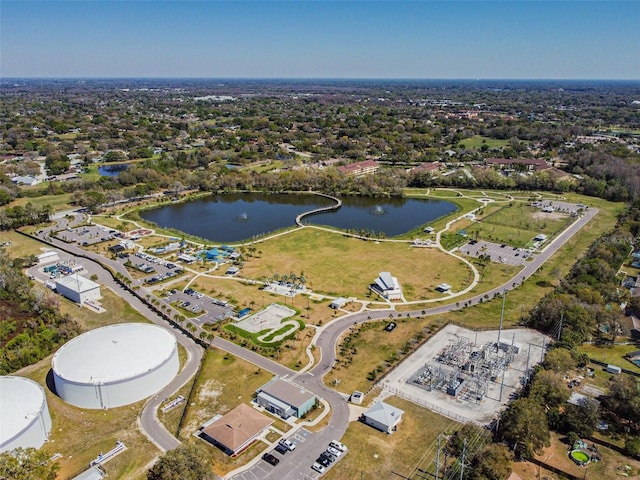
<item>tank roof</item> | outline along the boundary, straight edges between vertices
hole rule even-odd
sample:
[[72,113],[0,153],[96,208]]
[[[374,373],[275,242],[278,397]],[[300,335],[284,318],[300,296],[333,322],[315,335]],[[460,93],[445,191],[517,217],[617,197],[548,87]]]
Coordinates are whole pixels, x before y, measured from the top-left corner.
[[0,424],[3,426],[0,429],[0,445],[4,444],[18,435],[27,428],[30,424],[36,420],[43,410],[46,401],[45,392],[41,385],[34,381],[23,377],[13,376],[0,376]]
[[170,359],[177,345],[176,338],[172,333],[160,326],[148,324],[127,323],[107,326],[87,332],[69,341],[56,352],[52,360],[52,368],[57,376],[69,382],[91,384],[107,384],[140,376],[158,367]]

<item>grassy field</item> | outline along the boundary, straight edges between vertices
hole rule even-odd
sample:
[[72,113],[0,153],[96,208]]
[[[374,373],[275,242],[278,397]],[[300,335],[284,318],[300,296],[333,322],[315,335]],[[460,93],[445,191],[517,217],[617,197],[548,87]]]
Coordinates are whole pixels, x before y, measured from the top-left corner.
[[48,195],[30,198],[31,197],[23,197],[17,198],[8,205],[11,207],[20,206],[24,206],[28,203],[32,203],[33,207],[41,208],[46,205],[50,205],[54,212],[68,210],[73,207],[70,202],[73,193],[65,193],[67,194],[53,195]]
[[391,397],[384,401],[400,409],[405,412],[396,432],[390,435],[378,431],[360,422],[352,422],[341,440],[350,450],[323,478],[330,480],[355,479],[372,480],[398,478],[420,478],[415,476],[418,468],[427,470],[435,457],[437,450],[437,437],[442,432],[453,433],[460,424],[397,397]]
[[474,135],[474,136],[460,140],[459,144],[463,144],[466,149],[479,149],[485,144],[488,148],[500,148],[509,145],[509,140],[505,140],[492,138],[479,135]]
[[[183,426],[181,430],[181,439],[186,442],[202,442],[192,435],[202,424],[217,414],[225,414],[240,404],[250,402],[256,389],[271,379],[271,374],[260,369],[254,365],[218,350],[208,350],[195,385],[194,393],[189,404],[184,404],[187,409]],[[217,474],[222,475],[248,462],[263,449],[267,446],[258,441],[255,445],[236,458],[232,458],[213,446],[209,447],[212,463]],[[166,417],[160,417],[163,422],[167,422],[169,428],[176,424],[175,417],[182,414],[181,408],[177,408]]]
[[556,214],[546,215],[534,207],[529,206],[521,202],[511,202],[496,210],[493,206],[487,208],[488,212],[466,227],[469,237],[500,243],[505,243],[512,246],[525,247],[537,234],[543,233],[552,238],[573,221],[567,216],[561,216]]
[[397,326],[392,332],[386,332],[384,328],[388,322],[384,321],[369,322],[352,327],[343,334],[338,343],[337,350],[337,360],[333,368],[324,378],[325,383],[333,386],[344,393],[350,393],[356,390],[366,392],[372,387],[381,374],[402,360],[411,347],[437,328],[438,320],[432,316],[424,319],[395,319]]
[[11,258],[23,257],[31,255],[38,255],[43,253],[43,248],[49,248],[45,244],[16,232],[12,230],[4,231],[0,234],[0,242],[12,242],[9,246],[4,247]]
[[[317,292],[330,295],[348,297],[353,296],[362,298],[369,295],[368,288],[381,271],[389,271],[398,278],[407,299],[437,298],[436,286],[443,282],[451,284],[454,290],[463,289],[471,281],[469,269],[458,260],[434,249],[409,247],[407,243],[364,241],[330,233],[314,228],[304,228],[259,244],[260,257],[247,259],[242,270],[242,276],[262,280],[275,274],[302,273],[307,280],[307,286]],[[352,261],[352,259],[366,259],[366,261]]]
[[[626,354],[640,350],[640,344],[630,345],[588,345],[584,344],[577,348],[580,352],[588,354],[590,358],[604,362],[608,364],[612,364],[628,370],[640,373],[640,367],[624,358]],[[595,368],[599,368],[598,366],[594,366]]]

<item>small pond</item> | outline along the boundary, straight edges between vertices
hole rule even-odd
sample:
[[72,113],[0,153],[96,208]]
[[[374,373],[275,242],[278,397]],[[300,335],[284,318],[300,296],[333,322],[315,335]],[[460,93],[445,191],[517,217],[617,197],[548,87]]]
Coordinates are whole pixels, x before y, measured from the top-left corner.
[[112,164],[102,165],[98,167],[98,173],[102,176],[113,177],[117,177],[121,171],[125,171],[129,168],[129,164],[123,163],[125,164]]

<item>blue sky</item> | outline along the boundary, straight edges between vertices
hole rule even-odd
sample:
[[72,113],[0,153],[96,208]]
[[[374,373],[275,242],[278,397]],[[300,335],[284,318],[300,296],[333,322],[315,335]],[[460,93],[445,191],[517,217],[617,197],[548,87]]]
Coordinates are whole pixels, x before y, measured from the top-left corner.
[[0,0],[0,75],[4,77],[192,77],[237,78],[351,78],[492,79],[617,79],[640,80],[640,1],[519,1],[496,2],[482,0],[450,1],[223,1],[22,1]]

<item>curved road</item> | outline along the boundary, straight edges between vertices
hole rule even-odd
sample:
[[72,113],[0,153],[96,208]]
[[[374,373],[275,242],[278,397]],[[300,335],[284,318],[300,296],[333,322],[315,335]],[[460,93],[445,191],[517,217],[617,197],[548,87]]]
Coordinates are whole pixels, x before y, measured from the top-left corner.
[[[315,338],[315,344],[321,351],[321,361],[310,370],[304,373],[294,371],[260,355],[217,337],[211,342],[212,346],[219,348],[282,377],[288,377],[330,403],[331,413],[328,427],[313,435],[311,445],[305,446],[304,453],[298,450],[290,453],[287,460],[267,473],[262,472],[261,478],[283,480],[301,478],[299,472],[310,472],[309,465],[310,454],[319,455],[331,439],[341,439],[348,425],[349,408],[344,395],[324,385],[322,378],[331,368],[336,359],[335,346],[342,332],[357,323],[386,318],[394,314],[405,317],[421,317],[441,314],[462,308],[453,303],[426,309],[397,313],[394,308],[366,310],[343,316],[326,325]],[[176,338],[189,352],[189,357],[182,371],[168,386],[147,402],[140,417],[141,429],[160,449],[167,450],[175,448],[181,443],[157,420],[156,413],[160,403],[188,381],[197,371],[203,351],[192,339],[177,331]],[[502,293],[519,284],[534,273],[575,234],[599,212],[596,208],[589,208],[585,214],[555,238],[516,275],[504,284],[465,300],[460,303],[472,305],[487,295],[491,298],[496,294]],[[90,271],[98,274],[101,282],[115,292],[147,318],[157,324],[176,330],[152,311],[137,297],[121,287],[113,279],[99,264],[91,262]],[[70,253],[97,260],[126,275],[126,270],[121,264],[55,239],[47,238],[45,230],[40,236],[42,240]],[[66,219],[58,220],[57,228],[62,228]],[[73,224],[79,223],[81,219],[77,219]]]

